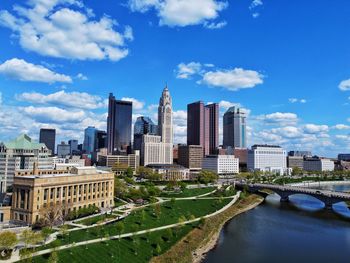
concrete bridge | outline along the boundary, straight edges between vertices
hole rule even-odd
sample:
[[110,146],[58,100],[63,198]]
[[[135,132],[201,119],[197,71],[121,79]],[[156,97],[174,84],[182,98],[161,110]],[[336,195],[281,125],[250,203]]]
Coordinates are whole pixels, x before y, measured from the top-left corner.
[[250,192],[255,193],[261,192],[263,190],[269,190],[274,192],[281,197],[281,202],[289,202],[289,196],[296,194],[303,194],[307,195],[312,196],[321,201],[325,204],[325,208],[332,209],[333,204],[345,201],[350,201],[350,193],[340,192],[325,190],[314,189],[297,186],[282,185],[266,184],[250,184],[238,182],[234,182],[236,187],[242,189],[246,189]]

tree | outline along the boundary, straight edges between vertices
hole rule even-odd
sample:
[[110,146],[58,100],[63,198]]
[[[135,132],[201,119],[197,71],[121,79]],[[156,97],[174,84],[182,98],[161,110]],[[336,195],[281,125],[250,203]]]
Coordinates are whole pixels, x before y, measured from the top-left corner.
[[60,233],[63,238],[65,238],[65,237],[68,233],[68,225],[62,225],[60,229]]
[[0,233],[0,248],[3,250],[9,250],[13,248],[18,242],[18,241],[17,237],[15,233],[10,231],[5,231]]
[[30,245],[35,245],[41,242],[42,242],[43,238],[40,232],[35,232],[29,229],[27,229],[23,231],[21,235],[21,240],[24,244],[26,249]]
[[115,178],[114,185],[114,196],[120,198],[125,198],[126,194],[127,194],[128,190],[127,186],[125,182],[119,179]]
[[202,170],[199,174],[197,180],[201,183],[206,184],[215,182],[218,178],[218,175],[214,172],[206,170]]
[[59,202],[59,204],[50,203],[52,204],[48,204],[46,207],[42,207],[39,212],[44,224],[49,227],[52,228],[52,227],[60,222],[62,218],[62,206]]
[[132,168],[130,167],[129,166],[126,170],[126,176],[131,178],[133,176],[134,172]]
[[53,250],[55,251],[52,251],[49,258],[48,259],[48,263],[57,263],[58,261],[58,255],[57,251]]
[[44,240],[45,242],[49,236],[52,232],[51,228],[47,227],[45,227],[41,230],[41,234]]
[[302,169],[301,169],[298,167],[293,167],[292,172],[292,176],[297,176],[302,174]]
[[154,210],[155,214],[158,219],[161,214],[161,206],[158,202],[156,205],[155,203]]

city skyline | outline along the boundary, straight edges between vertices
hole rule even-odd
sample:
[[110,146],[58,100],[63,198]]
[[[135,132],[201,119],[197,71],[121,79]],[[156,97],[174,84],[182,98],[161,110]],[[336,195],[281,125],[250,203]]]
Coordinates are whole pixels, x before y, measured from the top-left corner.
[[[55,128],[57,132],[56,142],[78,139],[82,144],[84,129],[91,125],[106,131],[107,97],[109,92],[113,92],[118,98],[133,101],[133,124],[139,115],[149,116],[156,122],[158,94],[167,81],[172,92],[174,113],[174,143],[186,143],[186,105],[193,101],[203,100],[206,104],[217,102],[220,106],[220,144],[222,144],[222,115],[231,105],[247,109],[247,128],[248,146],[258,143],[279,144],[287,150],[309,150],[318,155],[334,157],[341,152],[347,152],[350,140],[349,105],[349,62],[345,55],[349,52],[346,36],[339,33],[348,27],[345,10],[349,3],[340,1],[329,7],[325,1],[320,1],[315,12],[315,6],[310,3],[297,4],[286,1],[275,3],[267,1],[231,2],[208,1],[215,12],[210,16],[196,12],[189,21],[179,21],[154,7],[136,5],[134,0],[111,8],[107,0],[98,5],[84,1],[85,6],[79,5],[77,1],[64,1],[64,5],[55,3],[47,12],[56,14],[44,19],[61,32],[72,44],[86,44],[107,45],[109,52],[81,52],[65,49],[59,39],[42,39],[48,48],[41,48],[41,41],[31,42],[21,30],[20,18],[45,38],[47,32],[41,32],[37,22],[23,17],[36,6],[29,6],[27,2],[21,3],[22,13],[13,10],[14,0],[3,3],[0,9],[0,37],[4,40],[0,45],[3,51],[0,55],[0,120],[4,127],[0,132],[0,141],[8,141],[25,132],[37,141],[40,128]],[[61,18],[73,11],[77,18],[70,24],[86,26],[95,21],[112,36],[119,37],[119,42],[97,39],[87,39],[87,43],[75,43],[74,34],[85,34],[77,29],[63,26]],[[283,15],[275,11],[287,9],[292,13],[297,11],[298,19],[291,15]],[[194,35],[199,40],[201,47],[189,37]],[[118,25],[111,23],[112,19],[118,20]],[[290,27],[303,29],[290,31]],[[37,6],[40,1],[30,1]],[[292,42],[295,38],[306,40]],[[308,19],[311,12],[314,20]],[[315,28],[314,23],[321,25]]]

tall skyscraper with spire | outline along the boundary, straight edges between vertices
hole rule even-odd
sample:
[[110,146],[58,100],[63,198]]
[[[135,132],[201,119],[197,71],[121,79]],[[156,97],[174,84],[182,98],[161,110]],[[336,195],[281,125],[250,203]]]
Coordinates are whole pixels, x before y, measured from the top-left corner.
[[172,106],[172,100],[167,85],[163,91],[159,102],[158,113],[158,135],[146,134],[142,135],[141,152],[141,164],[145,166],[151,164],[173,164],[173,129]]
[[173,143],[173,130],[172,109],[172,100],[167,85],[166,86],[163,91],[159,102],[158,113],[158,127],[159,135],[161,136],[163,144],[164,143]]

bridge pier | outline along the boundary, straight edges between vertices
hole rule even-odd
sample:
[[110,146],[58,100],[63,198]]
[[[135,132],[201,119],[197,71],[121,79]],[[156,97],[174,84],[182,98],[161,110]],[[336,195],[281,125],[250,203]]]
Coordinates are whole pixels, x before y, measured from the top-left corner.
[[289,202],[289,196],[281,196],[280,201],[281,202]]

